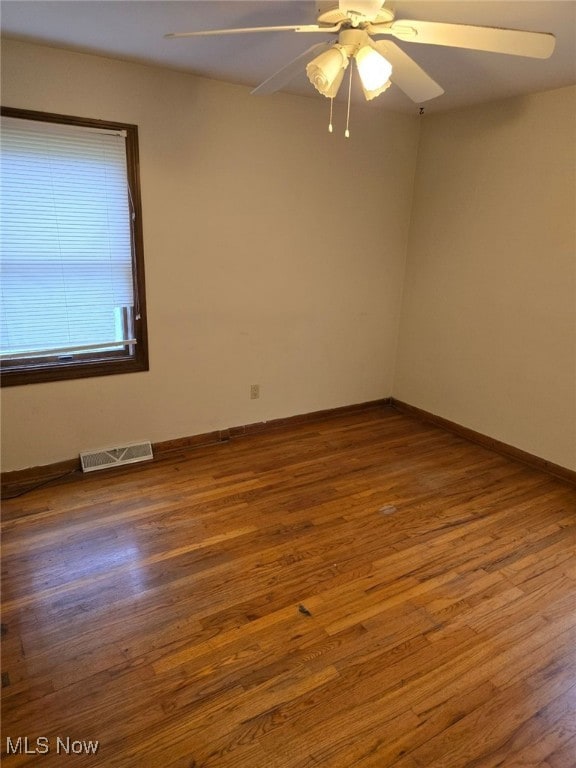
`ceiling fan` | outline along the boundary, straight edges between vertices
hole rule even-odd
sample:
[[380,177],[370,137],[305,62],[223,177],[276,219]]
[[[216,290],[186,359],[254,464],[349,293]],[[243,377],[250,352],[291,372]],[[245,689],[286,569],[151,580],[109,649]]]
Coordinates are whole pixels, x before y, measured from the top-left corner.
[[[262,95],[273,93],[289,83],[305,66],[309,80],[320,93],[329,98],[335,97],[343,79],[344,73],[351,59],[355,60],[366,99],[370,100],[386,90],[392,81],[414,102],[421,103],[441,95],[444,91],[405,51],[390,39],[394,38],[404,43],[417,43],[469,49],[543,59],[548,58],[554,50],[555,38],[553,34],[500,28],[402,19],[396,19],[393,10],[384,6],[386,0],[340,0],[337,7],[320,13],[316,24],[238,28],[169,33],[165,37],[170,38],[267,32],[322,33],[337,35],[337,40],[313,45],[255,88],[251,93]],[[389,39],[381,40],[372,39],[383,36]]]

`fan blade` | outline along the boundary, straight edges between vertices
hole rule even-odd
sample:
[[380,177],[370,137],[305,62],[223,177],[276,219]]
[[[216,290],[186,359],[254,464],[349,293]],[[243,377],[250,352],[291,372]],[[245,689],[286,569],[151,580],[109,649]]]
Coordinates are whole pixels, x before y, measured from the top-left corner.
[[267,95],[279,90],[300,73],[303,69],[303,65],[307,63],[318,53],[331,47],[334,43],[329,42],[325,43],[320,43],[312,46],[268,78],[253,90],[250,93],[254,95]]
[[375,41],[372,46],[387,59],[392,66],[392,74],[390,79],[416,103],[427,101],[443,94],[444,90],[409,56],[393,42],[387,41]]
[[407,19],[384,25],[370,25],[368,29],[369,34],[391,34],[398,39],[410,42],[438,45],[537,58],[549,58],[555,47],[555,36],[551,34],[517,30],[411,20]]
[[165,34],[164,38],[186,38],[196,36],[223,35],[251,33],[258,32],[270,32],[289,31],[303,33],[325,33],[338,32],[341,27],[341,23],[331,26],[309,25],[301,25],[257,27],[222,29],[187,32],[177,32]]

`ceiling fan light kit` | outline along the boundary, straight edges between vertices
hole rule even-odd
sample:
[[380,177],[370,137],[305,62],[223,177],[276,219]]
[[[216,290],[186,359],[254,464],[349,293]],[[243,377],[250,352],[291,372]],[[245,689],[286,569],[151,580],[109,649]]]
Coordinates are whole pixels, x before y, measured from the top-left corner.
[[395,20],[394,10],[384,7],[386,0],[339,0],[337,7],[319,14],[316,24],[285,26],[240,28],[170,33],[167,38],[186,38],[205,35],[254,33],[259,32],[281,32],[338,34],[338,39],[334,44],[322,43],[314,45],[254,89],[252,93],[262,95],[280,90],[299,74],[303,65],[311,84],[323,95],[331,99],[335,98],[351,58],[355,59],[365,98],[371,100],[389,88],[392,82],[418,105],[443,94],[444,90],[398,45],[391,40],[375,41],[374,37],[396,38],[403,44],[417,43],[544,59],[552,55],[555,45],[555,36],[548,33],[405,19]]
[[370,38],[364,31],[352,29],[343,31],[339,34],[339,42],[318,56],[306,65],[306,71],[308,78],[313,86],[323,95],[329,98],[334,98],[338,91],[345,71],[351,58],[355,59],[363,90],[366,99],[371,100],[388,88],[390,84],[390,77],[392,73],[392,65],[384,56],[372,47]]

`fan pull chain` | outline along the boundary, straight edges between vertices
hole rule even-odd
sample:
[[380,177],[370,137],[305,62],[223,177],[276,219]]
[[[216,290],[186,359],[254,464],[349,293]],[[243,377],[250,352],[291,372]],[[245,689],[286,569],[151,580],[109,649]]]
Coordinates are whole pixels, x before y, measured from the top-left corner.
[[346,121],[345,138],[349,138],[350,135],[349,128],[350,106],[351,98],[352,72],[353,68],[350,63],[350,72],[348,92],[347,118]]
[[333,131],[332,119],[333,109],[333,98],[330,98],[330,114],[328,130],[331,134]]

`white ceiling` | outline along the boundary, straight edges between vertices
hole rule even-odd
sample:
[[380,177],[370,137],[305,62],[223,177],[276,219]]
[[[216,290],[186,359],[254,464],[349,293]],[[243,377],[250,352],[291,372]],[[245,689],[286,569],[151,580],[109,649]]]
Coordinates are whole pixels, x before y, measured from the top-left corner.
[[[79,0],[2,0],[1,33],[7,37],[171,68],[234,83],[256,86],[316,42],[336,39],[324,34],[266,33],[170,40],[163,37],[166,32],[242,26],[259,26],[315,23],[319,4],[311,0]],[[562,87],[576,82],[576,2],[569,0],[470,0],[400,0],[385,5],[395,10],[397,19],[403,18],[512,28],[553,33],[556,37],[556,47],[551,59],[542,60],[434,46],[396,42],[445,89],[445,94],[426,104],[426,112],[439,112],[479,102]],[[417,111],[417,107],[397,87],[393,86],[372,102],[370,107],[406,112]],[[303,74],[283,90],[322,100]],[[323,10],[338,3],[320,2]]]

